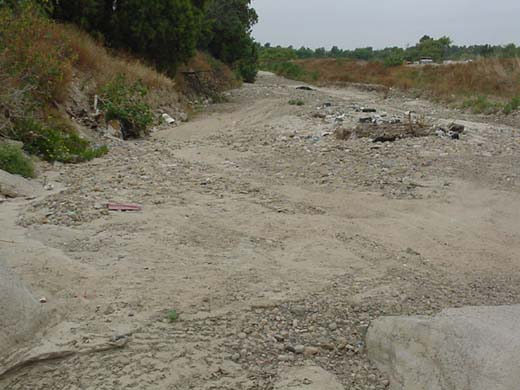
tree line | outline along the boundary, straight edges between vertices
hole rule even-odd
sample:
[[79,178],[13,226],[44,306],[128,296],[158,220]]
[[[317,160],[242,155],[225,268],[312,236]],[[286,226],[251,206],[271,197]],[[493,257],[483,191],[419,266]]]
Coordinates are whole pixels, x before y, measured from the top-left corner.
[[59,21],[72,23],[89,32],[103,41],[109,47],[126,50],[151,62],[160,70],[173,74],[180,64],[184,63],[192,57],[197,49],[208,52],[216,58],[231,66],[245,81],[253,81],[256,75],[258,55],[257,47],[251,35],[252,26],[259,20],[250,0],[0,0],[0,6],[18,7],[29,2],[38,3],[50,17]]
[[297,49],[291,46],[287,47],[273,46],[269,43],[259,47],[260,59],[263,63],[298,59],[321,58],[341,58],[368,61],[380,61],[390,66],[402,64],[406,61],[414,62],[426,57],[431,58],[436,62],[447,60],[469,60],[483,57],[487,58],[491,57],[508,58],[520,56],[520,48],[512,43],[506,46],[485,44],[481,45],[461,46],[453,45],[451,39],[445,36],[437,39],[425,35],[414,45],[406,48],[392,47],[381,49],[375,49],[371,47],[359,48],[352,50],[344,50],[335,45],[329,50],[323,47],[315,49],[304,47]]

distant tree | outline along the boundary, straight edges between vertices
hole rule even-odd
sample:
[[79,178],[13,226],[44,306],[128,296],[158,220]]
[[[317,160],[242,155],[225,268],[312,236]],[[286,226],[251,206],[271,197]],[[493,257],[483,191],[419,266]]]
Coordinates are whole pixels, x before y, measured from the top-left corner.
[[331,57],[335,57],[335,58],[340,56],[342,51],[340,50],[338,46],[333,46],[330,51],[329,53]]
[[247,70],[248,76],[241,75],[249,81],[253,81],[256,74],[254,70],[258,60],[258,55],[255,43],[251,35],[253,25],[257,23],[258,17],[255,11],[251,6],[251,0],[213,0],[208,3],[206,17],[211,26],[211,35],[207,40],[206,48],[213,55],[224,62],[233,66],[240,73]]

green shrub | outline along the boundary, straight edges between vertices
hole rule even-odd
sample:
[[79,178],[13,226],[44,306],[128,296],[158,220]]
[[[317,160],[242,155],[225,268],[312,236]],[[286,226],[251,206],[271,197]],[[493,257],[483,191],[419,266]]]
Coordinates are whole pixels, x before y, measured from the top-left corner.
[[147,89],[141,82],[130,84],[126,79],[124,75],[119,75],[106,85],[101,92],[101,108],[105,112],[106,120],[119,120],[122,125],[122,129],[124,138],[138,138],[148,133],[148,128],[153,124],[153,115],[150,107],[146,101]]
[[16,139],[24,142],[24,148],[28,153],[36,155],[49,162],[57,161],[67,163],[76,163],[84,161],[88,161],[106,154],[109,149],[105,146],[92,148],[89,142],[79,136],[76,132],[71,129],[63,129],[50,127],[32,119],[26,119],[16,123],[13,133]]
[[295,80],[306,81],[314,81],[318,80],[319,76],[319,72],[316,71],[310,72],[307,71],[297,64],[292,62],[279,62],[277,63],[264,64],[262,67],[264,69],[272,72],[280,76]]
[[479,114],[491,114],[496,113],[500,111],[501,107],[500,103],[494,102],[487,97],[483,95],[479,95],[479,96],[471,98],[465,100],[463,104],[463,108],[467,109],[471,109],[474,113]]
[[504,106],[503,111],[506,115],[508,115],[517,110],[520,108],[520,95],[512,98],[511,101]]
[[169,311],[168,311],[167,315],[167,319],[171,322],[175,322],[179,319],[179,315],[177,311],[178,310],[173,309]]
[[237,69],[237,73],[240,79],[248,83],[254,83],[256,79],[258,72],[258,62],[251,60],[242,60],[238,62]]
[[20,175],[24,177],[30,178],[35,176],[34,167],[33,163],[29,157],[27,157],[21,149],[13,145],[6,143],[0,143],[0,169],[12,174],[16,174]]
[[290,105],[302,106],[306,103],[302,100],[297,99],[293,99],[289,100],[289,102]]

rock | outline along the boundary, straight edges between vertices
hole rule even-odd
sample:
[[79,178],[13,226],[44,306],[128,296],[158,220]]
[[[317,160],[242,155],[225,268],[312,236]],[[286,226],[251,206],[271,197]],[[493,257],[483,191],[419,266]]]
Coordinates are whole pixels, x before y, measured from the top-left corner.
[[107,127],[105,131],[105,135],[119,139],[123,139],[123,127],[120,121],[116,120],[111,120],[107,122]]
[[274,337],[274,339],[278,342],[284,342],[285,338],[282,335],[276,334],[272,336]]
[[319,354],[319,349],[315,347],[306,347],[304,351],[304,355],[305,357],[309,357],[314,356]]
[[296,345],[294,348],[294,353],[299,354],[303,354],[305,350],[305,346],[303,345]]
[[39,183],[26,179],[21,176],[17,175],[13,175],[0,169],[0,195],[10,198],[23,197],[34,197],[40,194],[42,191],[41,185]]
[[292,360],[290,356],[288,355],[279,355],[278,358],[279,361],[283,362],[287,362],[291,360]]
[[364,113],[373,113],[377,112],[377,110],[373,108],[363,108],[360,110]]
[[367,346],[369,356],[381,370],[389,374],[393,389],[414,390],[457,390],[461,389],[482,390],[502,390],[518,388],[520,381],[520,333],[517,326],[520,321],[520,305],[495,307],[473,307],[446,310],[434,317],[383,317],[373,322],[367,334]]
[[329,330],[333,331],[337,330],[338,327],[336,323],[334,322],[333,322],[329,324]]
[[24,344],[30,340],[40,331],[45,327],[48,317],[48,313],[46,305],[40,304],[41,300],[33,295],[25,284],[0,261],[0,296],[2,297],[0,301],[0,328],[0,374],[3,370],[2,361],[6,358],[13,352],[21,349]]
[[308,86],[299,86],[297,87],[296,88],[296,89],[301,90],[309,91],[313,91],[313,88],[312,88]]
[[352,135],[352,131],[344,128],[339,128],[337,129],[336,129],[335,133],[334,133],[337,139],[340,140],[346,140],[350,139]]
[[273,389],[275,390],[344,390],[344,388],[334,375],[317,366],[307,366],[305,367],[294,367],[283,371],[279,374],[279,378]]

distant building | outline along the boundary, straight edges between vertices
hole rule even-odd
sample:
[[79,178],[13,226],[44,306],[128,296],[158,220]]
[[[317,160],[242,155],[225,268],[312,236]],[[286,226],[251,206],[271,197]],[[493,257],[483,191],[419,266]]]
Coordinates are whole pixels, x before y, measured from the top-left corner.
[[429,57],[423,57],[419,60],[419,64],[423,65],[432,64],[434,63],[433,58]]

